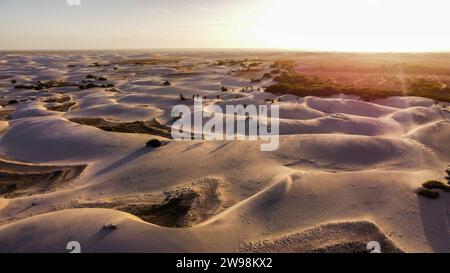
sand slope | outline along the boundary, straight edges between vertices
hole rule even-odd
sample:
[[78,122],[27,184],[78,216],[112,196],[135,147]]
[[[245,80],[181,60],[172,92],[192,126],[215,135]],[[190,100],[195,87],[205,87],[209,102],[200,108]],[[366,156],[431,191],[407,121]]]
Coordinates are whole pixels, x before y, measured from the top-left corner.
[[[0,70],[0,94],[6,102],[17,98],[18,103],[2,106],[4,120],[0,122],[0,155],[4,162],[14,161],[16,165],[0,164],[4,173],[14,171],[15,180],[32,181],[36,190],[15,196],[0,194],[0,252],[68,252],[66,246],[69,241],[79,241],[85,252],[364,252],[369,241],[378,240],[386,252],[450,252],[450,194],[442,192],[438,201],[418,197],[415,191],[428,179],[443,179],[450,162],[450,113],[445,105],[436,105],[432,100],[414,97],[395,97],[368,102],[352,97],[332,98],[279,96],[264,92],[264,81],[250,86],[250,80],[237,73],[240,67],[215,65],[217,55],[176,56],[177,61],[168,53],[143,54],[147,62],[127,61],[137,56],[124,53],[47,54],[40,57],[24,53],[0,56],[5,61]],[[173,106],[180,104],[192,106],[192,95],[206,96],[205,105],[225,106],[238,104],[275,105],[280,106],[280,147],[274,152],[260,152],[260,141],[172,141],[168,134],[172,120],[170,113]],[[85,81],[88,74],[106,77],[115,87],[82,89],[70,85],[46,90],[13,89],[11,79],[31,84],[38,80]],[[47,171],[60,171],[71,166],[87,166],[82,172],[70,172],[55,180]],[[144,147],[148,140],[158,138],[164,143],[160,148]],[[57,186],[41,192],[47,181],[58,181]],[[270,71],[270,63],[265,61],[257,75]],[[107,61],[112,65],[96,66],[92,63]]]

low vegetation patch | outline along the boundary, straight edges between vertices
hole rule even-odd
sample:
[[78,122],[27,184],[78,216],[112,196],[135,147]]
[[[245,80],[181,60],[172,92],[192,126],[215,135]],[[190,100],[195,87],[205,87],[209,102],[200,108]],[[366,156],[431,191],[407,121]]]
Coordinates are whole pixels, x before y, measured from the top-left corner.
[[83,84],[81,84],[79,85],[79,89],[83,89],[100,88],[110,88],[114,87],[114,84],[110,83],[102,84],[98,84],[91,82]]
[[56,98],[49,98],[44,101],[44,102],[49,103],[65,103],[71,101],[71,97],[69,96],[62,96],[64,97]]
[[76,102],[66,102],[66,103],[55,105],[46,105],[47,110],[52,111],[64,112],[68,112],[73,107],[76,105]]
[[423,185],[423,187],[430,190],[439,189],[440,189],[446,192],[450,192],[450,186],[443,183],[444,182],[433,180],[432,180],[425,182]]
[[[368,101],[395,96],[415,96],[429,98],[437,101],[450,102],[450,88],[437,80],[419,74],[405,75],[403,80],[399,80],[399,75],[395,74],[388,74],[392,71],[387,68],[382,69],[378,72],[380,77],[387,78],[392,82],[392,87],[380,87],[376,84],[371,86],[354,84],[365,73],[369,74],[374,68],[359,69],[363,71],[351,70],[347,67],[341,68],[335,68],[335,71],[327,71],[322,74],[316,71],[311,72],[300,70],[296,70],[296,61],[281,61],[274,64],[273,67],[283,72],[274,78],[275,83],[267,88],[265,91],[276,94],[290,94],[302,97],[309,96],[330,96],[342,94],[359,96],[362,99]],[[348,83],[339,82],[329,75],[332,73],[354,79],[353,83]],[[319,66],[316,70],[327,70]]]
[[[440,197],[440,194],[438,190],[441,190],[448,193],[450,192],[450,186],[441,181],[435,180],[429,180],[422,184],[422,187],[417,190],[416,193],[420,196],[422,196],[431,199],[436,199]],[[448,173],[450,170],[445,171]]]
[[30,196],[55,191],[56,188],[64,186],[68,183],[78,178],[87,166],[85,165],[62,166],[38,165],[33,164],[0,159],[0,197],[7,198],[15,198],[25,196]]
[[109,224],[105,224],[103,227],[104,230],[114,230],[118,229],[118,226],[116,224],[108,223]]
[[[114,87],[114,83],[104,82],[107,80],[104,78],[96,78],[92,79],[88,78],[87,80],[83,80],[79,83],[75,82],[53,81],[38,81],[34,83],[28,84],[18,84],[13,87],[16,89],[25,89],[38,91],[48,89],[54,88],[69,87],[78,87],[79,89],[102,88],[109,88]],[[101,81],[101,84],[95,82],[94,80]]]
[[128,133],[134,133],[154,135],[163,137],[168,138],[172,138],[170,131],[170,128],[162,124],[156,120],[146,121],[124,122],[115,122],[107,120],[103,118],[87,118],[79,117],[77,118],[70,118],[69,121],[77,123],[83,125],[92,126],[98,128],[102,130],[111,132]]
[[59,87],[68,87],[79,86],[77,83],[60,81],[38,81],[32,84],[23,84],[15,85],[14,89],[24,89],[37,90],[35,91],[41,90]]
[[425,188],[420,188],[416,191],[417,195],[430,199],[438,199],[440,197],[440,193],[436,191]]
[[126,59],[117,63],[116,65],[159,65],[170,64],[174,64],[178,63],[184,59],[178,58],[140,58],[136,59]]
[[[232,205],[226,198],[223,192],[224,183],[218,179],[206,177],[191,183],[177,185],[173,187],[164,189],[160,192],[140,193],[136,195],[126,196],[104,200],[99,199],[85,203],[76,201],[72,204],[73,208],[105,208],[114,209],[135,215],[145,221],[160,226],[175,228],[186,228],[191,227],[208,219],[216,215]],[[102,228],[107,230],[116,229],[117,225],[109,224]]]
[[262,64],[262,61],[258,59],[250,59],[246,58],[244,59],[229,59],[217,60],[215,63],[215,65],[220,66],[237,66],[243,69],[249,69],[252,67],[256,67]]
[[157,148],[162,146],[161,140],[160,142],[158,139],[153,139],[151,140],[146,143],[146,147]]

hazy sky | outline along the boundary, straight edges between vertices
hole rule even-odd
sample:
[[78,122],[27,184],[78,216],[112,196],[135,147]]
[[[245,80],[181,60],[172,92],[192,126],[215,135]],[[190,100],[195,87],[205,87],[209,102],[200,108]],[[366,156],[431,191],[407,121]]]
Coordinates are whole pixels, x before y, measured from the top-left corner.
[[413,51],[450,50],[450,19],[448,15],[450,8],[450,0],[208,0],[81,0],[81,6],[72,6],[67,4],[78,0],[0,0],[0,49],[63,49],[174,48],[286,48],[316,50],[372,51]]

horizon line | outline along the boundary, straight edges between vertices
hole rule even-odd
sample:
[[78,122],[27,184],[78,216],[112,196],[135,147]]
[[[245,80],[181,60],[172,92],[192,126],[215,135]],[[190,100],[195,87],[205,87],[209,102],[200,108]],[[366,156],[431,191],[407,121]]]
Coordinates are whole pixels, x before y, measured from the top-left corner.
[[342,50],[310,49],[288,48],[203,48],[201,47],[191,48],[186,48],[116,48],[104,49],[100,48],[82,49],[0,49],[0,53],[11,52],[87,52],[106,51],[110,52],[119,51],[198,51],[202,50],[213,51],[256,51],[275,52],[273,51],[282,52],[295,52],[302,53],[300,52],[317,53],[349,53],[372,54],[394,54],[392,53],[401,54],[406,54],[445,53],[450,53],[450,49],[442,50],[399,51],[395,50],[389,51],[351,50]]

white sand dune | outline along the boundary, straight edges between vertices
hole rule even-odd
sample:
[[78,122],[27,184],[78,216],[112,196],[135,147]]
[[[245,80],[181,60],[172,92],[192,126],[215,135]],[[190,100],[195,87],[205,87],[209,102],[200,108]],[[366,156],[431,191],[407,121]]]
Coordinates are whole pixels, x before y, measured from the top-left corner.
[[426,98],[418,97],[389,97],[391,98],[382,99],[378,99],[374,101],[374,103],[385,106],[404,109],[406,108],[413,107],[429,107],[433,105],[434,101],[430,99]]
[[[366,236],[372,241],[382,236],[388,238],[397,246],[401,245],[405,251],[448,251],[448,234],[442,224],[430,211],[438,212],[444,208],[436,203],[418,203],[416,195],[410,191],[412,187],[411,183],[427,176],[419,173],[403,173],[400,180],[398,172],[384,173],[381,177],[375,172],[363,172],[330,176],[329,173],[318,173],[311,176],[300,174],[293,175],[293,180],[276,184],[251,198],[232,207],[209,222],[187,230],[182,229],[162,228],[142,221],[129,215],[110,210],[88,209],[63,211],[29,218],[0,228],[1,251],[37,252],[48,251],[64,252],[64,246],[70,240],[76,240],[86,247],[85,251],[99,251],[104,252],[127,251],[170,252],[187,251],[197,252],[208,251],[236,251],[242,248],[242,244],[268,239],[269,234],[289,234],[299,229],[303,229],[323,223],[339,221],[347,221],[351,222],[364,221],[375,222],[382,227],[383,234],[371,234],[375,237]],[[26,236],[35,240],[19,241],[26,230],[32,228],[35,232]],[[110,223],[117,225],[117,230],[102,230],[103,225]],[[288,248],[297,248],[295,241],[284,245]],[[311,249],[316,249],[323,245],[312,242]],[[359,240],[353,236],[347,235],[347,241]],[[41,241],[37,238],[47,238],[46,234],[53,234],[50,238]],[[217,236],[218,232],[228,236]],[[395,183],[386,181],[391,178]],[[340,242],[338,237],[335,242]]]
[[427,108],[423,107],[413,107],[397,112],[391,115],[391,118],[398,122],[407,132],[412,129],[416,129],[420,127],[437,121],[444,120],[450,118],[450,113],[442,111],[439,107],[431,107]]
[[[310,168],[325,169],[361,170],[368,169],[411,169],[445,168],[445,164],[441,162],[437,156],[426,147],[414,141],[380,137],[353,136],[345,135],[308,135],[303,137],[293,136],[282,138],[280,148],[273,153],[283,159],[283,164],[287,165],[291,168],[295,166]],[[352,151],[350,155],[347,151]]]
[[397,110],[392,108],[375,104],[357,100],[345,99],[323,99],[311,97],[305,98],[305,101],[307,106],[316,110],[331,114],[336,113],[341,113],[346,114],[357,115],[367,117],[380,117],[387,114],[392,113]]
[[450,148],[450,144],[448,140],[450,139],[450,123],[447,119],[443,121],[437,121],[428,125],[420,127],[415,130],[411,131],[409,134],[410,137],[426,145],[430,148],[437,154],[445,161],[448,162],[450,161],[450,157],[448,152]]
[[39,105],[30,105],[21,109],[17,109],[12,115],[12,119],[17,119],[33,117],[43,117],[48,116],[59,115],[57,112],[49,111],[43,106]]
[[384,119],[378,119],[369,117],[353,116],[345,114],[334,114],[323,117],[306,120],[280,120],[280,134],[322,134],[337,133],[357,135],[375,136],[382,135],[397,135],[403,132],[401,127],[397,123]]
[[108,154],[110,157],[113,150],[126,150],[134,143],[140,142],[140,144],[145,143],[145,138],[139,136],[118,134],[117,136],[112,138],[111,134],[92,127],[79,125],[62,118],[54,117],[41,117],[37,118],[28,118],[10,122],[10,126],[4,133],[0,141],[1,153],[13,158],[30,161],[40,162],[64,160],[88,160],[94,158],[103,157]]
[[[5,120],[0,122],[0,155],[5,158],[29,162],[41,167],[48,164],[59,166],[86,164],[87,168],[76,178],[50,190],[11,198],[0,194],[0,252],[68,252],[66,246],[69,241],[79,241],[84,252],[360,252],[370,240],[379,240],[386,252],[450,252],[450,194],[441,191],[438,201],[416,196],[415,191],[428,179],[443,179],[450,162],[450,115],[444,104],[436,105],[432,100],[415,97],[394,97],[368,102],[349,96],[327,98],[313,97],[300,98],[290,95],[279,96],[264,92],[263,83],[249,89],[250,80],[233,74],[234,67],[213,65],[220,55],[196,55],[177,62],[170,61],[175,57],[167,53],[82,53],[33,55],[25,53],[0,55],[0,95],[5,102]],[[274,152],[260,152],[261,141],[177,141],[162,137],[132,133],[117,133],[71,122],[71,117],[104,118],[117,123],[156,120],[170,127],[172,107],[179,104],[192,105],[192,95],[208,96],[204,105],[278,105],[280,109],[280,147]],[[89,74],[103,76],[115,84],[115,88],[80,89],[76,86],[36,90],[15,89],[10,82],[12,78],[23,84],[31,84],[37,80],[82,81]],[[164,59],[166,63],[148,65],[125,62],[132,58]],[[9,168],[3,172],[18,179],[35,175]],[[64,112],[50,110],[63,104],[66,97],[75,104]],[[160,148],[145,147],[146,142],[156,137],[164,143]],[[24,100],[10,106],[7,102],[13,99]],[[270,72],[268,64],[259,73]],[[171,86],[163,86],[163,80],[170,80]],[[95,66],[95,62],[112,65]],[[222,85],[230,90],[222,93]]]

